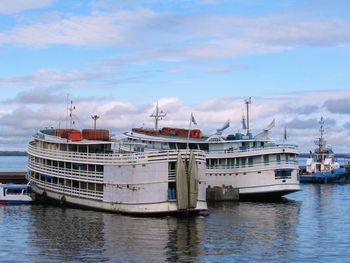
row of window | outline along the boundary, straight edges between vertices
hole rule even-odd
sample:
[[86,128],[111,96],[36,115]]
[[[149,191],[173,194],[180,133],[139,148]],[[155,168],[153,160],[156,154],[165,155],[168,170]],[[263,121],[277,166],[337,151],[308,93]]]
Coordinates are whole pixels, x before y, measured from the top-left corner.
[[49,176],[50,175],[40,174],[35,172],[31,172],[31,176],[36,179],[42,181],[46,183],[57,185],[65,186],[76,190],[87,191],[91,191],[103,193],[103,184],[86,182],[74,180],[60,178]]
[[103,173],[104,169],[104,165],[86,164],[67,162],[58,161],[47,159],[45,159],[37,157],[30,157],[32,162],[33,161],[38,164],[50,166],[55,168],[70,169],[85,171],[92,172],[99,172]]
[[91,144],[87,145],[81,144],[56,144],[48,143],[44,142],[41,146],[41,148],[64,151],[74,152],[89,153],[110,153],[112,152],[110,144]]
[[245,157],[229,158],[207,159],[207,166],[210,167],[226,166],[237,167],[244,167],[246,166],[251,167],[255,164],[259,164],[263,163],[267,165],[272,161],[274,161],[278,163],[282,161],[282,160],[286,162],[293,161],[297,161],[297,158],[295,154],[275,154],[273,155],[263,155],[263,161],[261,161],[261,157],[260,156],[252,157]]

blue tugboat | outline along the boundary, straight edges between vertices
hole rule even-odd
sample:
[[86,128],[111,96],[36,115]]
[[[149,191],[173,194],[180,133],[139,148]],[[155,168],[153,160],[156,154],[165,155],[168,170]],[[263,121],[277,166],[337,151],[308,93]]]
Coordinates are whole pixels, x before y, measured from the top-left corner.
[[326,141],[324,138],[324,120],[322,116],[320,122],[320,137],[314,142],[317,146],[314,152],[310,151],[310,155],[306,163],[306,172],[300,175],[300,183],[344,183],[349,182],[348,171],[337,162],[336,162],[332,148],[328,145],[326,145]]

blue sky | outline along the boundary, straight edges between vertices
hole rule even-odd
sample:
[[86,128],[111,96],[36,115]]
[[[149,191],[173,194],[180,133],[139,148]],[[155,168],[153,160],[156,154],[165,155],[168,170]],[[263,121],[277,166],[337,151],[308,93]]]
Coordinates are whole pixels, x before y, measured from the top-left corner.
[[153,125],[148,115],[152,113],[156,102],[169,114],[163,124],[185,126],[190,112],[194,112],[201,128],[210,133],[228,119],[232,120],[231,132],[239,130],[244,98],[253,97],[252,126],[259,130],[269,123],[272,119],[276,119],[276,126],[272,134],[278,141],[282,136],[284,126],[288,127],[291,143],[299,144],[302,152],[313,147],[313,140],[317,133],[317,121],[321,115],[325,116],[328,140],[338,152],[349,152],[350,142],[350,47],[350,1],[344,0],[292,1],[234,0],[165,0],[161,1],[143,0],[60,1],[50,0],[3,0],[0,9],[0,85],[1,91],[0,122],[0,150],[11,149],[24,149],[31,133],[44,126],[57,126],[63,119],[67,93],[75,101],[77,126],[81,128],[91,125],[90,114],[100,114],[99,126],[111,129],[117,134],[139,125]]

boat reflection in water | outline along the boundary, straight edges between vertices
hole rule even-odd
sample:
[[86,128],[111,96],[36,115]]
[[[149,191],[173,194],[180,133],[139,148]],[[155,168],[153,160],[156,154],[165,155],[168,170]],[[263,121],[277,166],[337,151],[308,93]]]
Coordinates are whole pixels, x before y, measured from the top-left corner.
[[171,218],[169,217],[161,219],[149,218],[118,218],[105,214],[104,219],[105,255],[111,260],[149,262],[163,262],[168,260],[177,262],[189,261],[197,259],[205,254],[205,249],[201,246],[204,236],[204,226],[205,218]]
[[302,203],[282,198],[282,202],[270,203],[248,202],[241,202],[234,205],[231,203],[217,203],[210,205],[211,215],[216,215],[208,218],[205,231],[206,235],[205,239],[211,243],[207,248],[206,253],[209,261],[215,261],[218,255],[222,255],[221,259],[224,261],[230,260],[239,261],[243,258],[249,262],[260,260],[266,261],[271,260],[280,262],[289,259],[293,259],[297,253],[295,248],[298,241],[297,230],[297,226],[299,222],[300,210]]
[[31,250],[36,251],[30,259],[35,261],[38,257],[42,260],[115,261],[135,261],[146,262],[155,261],[159,262],[168,261],[211,261],[234,260],[244,257],[248,260],[290,259],[294,257],[297,240],[296,227],[299,219],[300,203],[293,201],[278,203],[221,203],[211,206],[211,213],[210,217],[182,218],[165,217],[161,218],[148,218],[132,217],[109,213],[54,207],[33,206],[30,219],[28,225]]

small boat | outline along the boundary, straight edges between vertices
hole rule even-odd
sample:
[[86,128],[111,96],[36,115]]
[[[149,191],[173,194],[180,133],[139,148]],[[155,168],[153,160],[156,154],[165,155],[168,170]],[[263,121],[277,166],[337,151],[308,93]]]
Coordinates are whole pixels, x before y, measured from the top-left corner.
[[0,204],[3,205],[14,205],[27,204],[31,202],[32,202],[32,198],[27,194],[28,188],[29,190],[29,185],[25,184],[14,184],[10,183],[4,184],[0,183]]
[[326,140],[324,138],[324,120],[322,116],[320,122],[320,137],[314,142],[317,146],[314,152],[310,151],[310,155],[306,163],[306,168],[304,172],[300,176],[300,183],[342,183],[349,182],[349,175],[347,169],[341,166],[336,160],[331,146],[326,144]]

